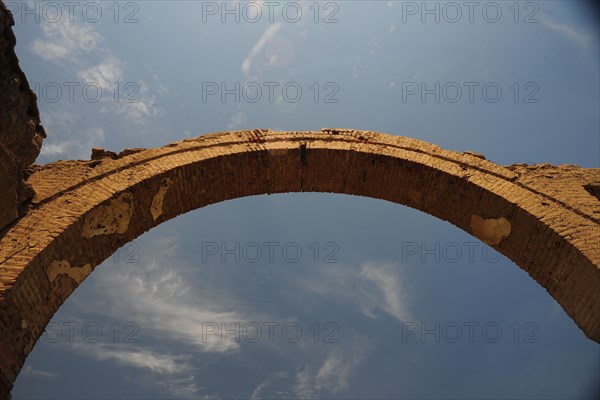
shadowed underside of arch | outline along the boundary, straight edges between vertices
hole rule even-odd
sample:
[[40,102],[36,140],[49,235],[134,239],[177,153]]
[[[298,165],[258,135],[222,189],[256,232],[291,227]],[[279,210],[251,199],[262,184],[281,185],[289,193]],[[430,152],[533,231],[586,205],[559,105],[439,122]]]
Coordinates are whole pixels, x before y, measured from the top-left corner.
[[92,270],[121,246],[161,223],[194,209],[222,201],[252,195],[293,192],[328,192],[358,195],[387,200],[412,207],[447,221],[484,241],[511,259],[549,292],[590,339],[600,342],[600,303],[598,291],[600,280],[599,228],[600,208],[597,191],[600,186],[600,170],[573,166],[527,165],[499,166],[474,153],[457,153],[414,139],[365,131],[338,129],[325,129],[319,132],[275,132],[268,130],[225,132],[177,142],[161,148],[127,150],[120,154],[96,151],[92,161],[65,161],[39,167],[29,180],[37,193],[29,213],[0,235],[0,395],[8,393],[26,357],[59,307]]

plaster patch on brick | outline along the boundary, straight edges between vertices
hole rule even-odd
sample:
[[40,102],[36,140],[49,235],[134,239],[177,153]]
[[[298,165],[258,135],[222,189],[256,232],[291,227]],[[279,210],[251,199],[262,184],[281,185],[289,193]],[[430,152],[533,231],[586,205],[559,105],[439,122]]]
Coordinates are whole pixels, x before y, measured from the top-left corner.
[[173,181],[169,178],[166,178],[161,181],[161,184],[159,190],[154,197],[152,203],[151,208],[151,212],[154,222],[163,214],[163,205],[165,196],[169,189]]
[[118,234],[122,234],[127,231],[133,212],[133,203],[131,193],[124,193],[116,199],[110,201],[107,205],[101,206],[91,212],[86,216],[82,230],[82,236],[88,239],[99,235]]
[[511,223],[506,218],[502,217],[495,219],[493,218],[489,219],[485,219],[477,215],[472,215],[471,220],[471,230],[473,234],[484,242],[489,245],[495,245],[500,243],[504,237],[508,237],[511,232]]
[[63,274],[68,276],[72,279],[79,285],[92,271],[91,264],[88,263],[81,267],[72,267],[68,261],[64,260],[56,260],[51,263],[47,270],[47,276],[50,282],[53,282],[58,276]]

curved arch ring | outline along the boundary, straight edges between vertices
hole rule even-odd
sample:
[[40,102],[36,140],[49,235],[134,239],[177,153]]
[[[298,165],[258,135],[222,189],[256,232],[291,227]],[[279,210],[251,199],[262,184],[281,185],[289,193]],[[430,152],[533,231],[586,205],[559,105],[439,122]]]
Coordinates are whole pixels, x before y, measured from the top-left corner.
[[600,256],[599,251],[600,219],[600,169],[585,169],[574,166],[528,165],[499,166],[474,153],[458,153],[415,139],[372,132],[346,129],[324,129],[316,132],[277,132],[266,130],[223,132],[185,140],[155,149],[130,149],[119,154],[97,151],[93,161],[61,161],[37,168],[29,180],[37,194],[28,213],[0,235],[0,394],[8,394],[26,357],[59,307],[95,267],[126,243],[165,221],[192,210],[225,200],[254,195],[291,192],[333,192],[382,199],[412,207],[451,223],[485,242],[512,260],[550,293],[590,339],[600,342]]

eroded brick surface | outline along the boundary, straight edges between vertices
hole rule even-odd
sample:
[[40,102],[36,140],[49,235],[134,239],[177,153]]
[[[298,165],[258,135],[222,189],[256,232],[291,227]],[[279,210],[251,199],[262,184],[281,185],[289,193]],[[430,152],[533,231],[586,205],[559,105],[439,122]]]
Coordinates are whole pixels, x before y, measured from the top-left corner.
[[328,128],[318,132],[275,132],[268,130],[224,132],[188,139],[155,149],[126,149],[119,153],[95,148],[90,160],[59,161],[45,166],[33,165],[46,133],[40,123],[36,100],[13,52],[16,41],[11,28],[15,21],[0,0],[0,256],[0,398],[8,398],[18,372],[53,314],[94,268],[122,246],[158,224],[205,205],[250,195],[292,192],[328,192],[367,196],[407,205],[447,221],[477,237],[514,261],[553,296],[588,337],[600,343],[600,169],[586,169],[571,165],[554,166],[550,164],[498,166],[475,152],[456,153],[416,139],[349,129]]
[[60,305],[93,269],[120,247],[160,223],[192,210],[224,200],[259,194],[294,192],[335,192],[384,199],[415,208],[450,222],[486,242],[511,259],[548,291],[591,339],[600,342],[600,255],[598,251],[600,202],[593,192],[600,179],[600,169],[584,169],[574,166],[499,166],[476,154],[451,152],[420,140],[365,131],[326,129],[318,132],[275,132],[267,130],[224,132],[181,141],[161,148],[115,153],[88,161],[63,161],[44,166],[36,166],[30,180],[36,191],[31,210],[0,239],[0,379],[5,391],[10,388],[27,355]]
[[32,188],[26,181],[28,168],[35,160],[39,154],[43,139],[46,135],[40,122],[36,96],[30,88],[26,78],[20,67],[14,49],[16,41],[12,28],[14,20],[4,3],[0,0],[0,185],[0,231],[26,212],[28,202],[34,195]]

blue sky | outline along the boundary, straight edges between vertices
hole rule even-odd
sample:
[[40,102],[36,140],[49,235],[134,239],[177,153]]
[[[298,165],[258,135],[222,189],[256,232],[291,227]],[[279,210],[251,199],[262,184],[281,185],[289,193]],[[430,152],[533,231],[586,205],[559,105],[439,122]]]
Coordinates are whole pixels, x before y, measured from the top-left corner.
[[[351,196],[302,193],[244,198],[206,207],[166,223],[130,243],[98,267],[61,308],[30,355],[13,390],[14,398],[591,398],[599,392],[600,361],[598,344],[588,340],[548,293],[509,260],[453,226],[405,206]],[[419,138],[452,150],[481,152],[498,164],[546,162],[600,168],[599,59],[598,23],[583,1],[475,2],[471,11],[462,3],[428,2],[428,10],[439,10],[438,15],[424,13],[422,1],[272,2],[274,21],[269,21],[269,2],[239,3],[239,22],[222,7],[235,8],[235,2],[154,1],[77,3],[72,10],[60,1],[54,9],[41,3],[7,2],[15,13],[18,57],[32,87],[38,92],[42,121],[48,133],[38,163],[89,158],[92,146],[118,151],[128,147],[152,147],[216,131],[262,127],[285,130],[317,130],[323,127],[351,127]],[[249,90],[231,94],[221,98],[221,88],[235,89],[236,84]]]

